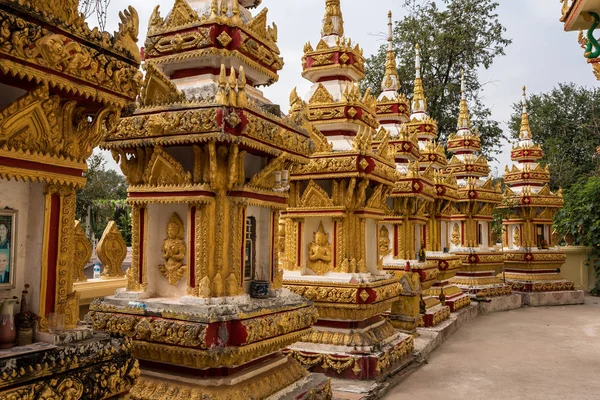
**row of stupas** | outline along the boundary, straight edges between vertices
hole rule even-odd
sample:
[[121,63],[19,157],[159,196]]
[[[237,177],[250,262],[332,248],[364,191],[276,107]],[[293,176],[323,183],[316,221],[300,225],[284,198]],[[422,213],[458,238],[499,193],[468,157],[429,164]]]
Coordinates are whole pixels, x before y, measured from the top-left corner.
[[[463,85],[457,134],[451,135],[447,146],[454,155],[448,163],[443,146],[437,142],[437,124],[428,114],[417,52],[413,102],[402,96],[391,39],[393,26],[389,15],[389,45],[381,95],[361,94],[358,85],[365,76],[363,50],[345,36],[340,0],[327,0],[319,43],[305,45],[302,76],[313,84],[303,99],[294,88],[287,117],[258,90],[276,81],[283,64],[277,45],[277,27],[267,25],[267,10],[251,14],[261,0],[176,0],[173,10],[164,18],[156,8],[151,18],[145,51],[146,75],[136,112],[121,120],[102,145],[114,154],[130,184],[128,199],[132,206],[133,263],[127,274],[128,289],[95,302],[89,309],[96,329],[131,337],[134,356],[140,361],[141,376],[130,395],[136,399],[207,398],[272,398],[325,399],[331,396],[330,380],[316,371],[335,378],[373,380],[394,372],[412,359],[413,334],[419,326],[433,327],[471,304],[471,299],[488,300],[523,291],[552,291],[559,287],[521,284],[535,278],[530,269],[558,278],[528,258],[532,241],[524,241],[506,282],[499,276],[506,257],[491,241],[491,213],[503,200],[499,186],[493,184],[478,133],[472,129]],[[523,237],[532,238],[533,229],[546,224],[553,209],[540,216],[538,208],[509,203],[516,217],[507,224],[521,227]],[[527,182],[515,196],[561,197]],[[540,249],[536,261],[551,253]]]

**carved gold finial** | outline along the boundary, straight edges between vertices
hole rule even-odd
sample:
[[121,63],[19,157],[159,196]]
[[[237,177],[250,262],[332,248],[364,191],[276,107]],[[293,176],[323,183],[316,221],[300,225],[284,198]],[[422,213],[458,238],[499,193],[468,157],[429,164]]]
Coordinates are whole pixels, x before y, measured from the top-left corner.
[[122,264],[126,257],[127,251],[127,247],[115,222],[110,220],[97,247],[97,253],[98,257],[104,266],[104,271],[102,275],[102,279],[106,279],[123,277],[124,275],[121,268]]
[[414,90],[412,102],[413,113],[419,112],[423,113],[427,113],[427,102],[425,96],[422,80],[421,73],[421,65],[420,48],[417,43],[415,46],[415,75]]
[[325,16],[323,20],[322,33],[322,37],[332,35],[343,36],[344,34],[343,18],[340,4],[340,0],[326,0],[326,7]]
[[171,217],[166,227],[167,238],[163,241],[162,250],[162,256],[166,261],[164,265],[160,265],[160,271],[168,280],[170,285],[175,285],[185,274],[187,267],[183,263],[187,248],[183,239],[184,237],[184,228],[183,221],[176,212]]
[[318,230],[314,234],[314,240],[309,245],[309,258],[308,267],[314,272],[320,275],[324,275],[331,270],[332,254],[331,245],[328,239],[328,234],[325,230],[321,220]]
[[388,47],[386,56],[385,69],[385,74],[382,83],[382,91],[396,91],[400,89],[400,80],[397,72],[396,55],[393,49],[393,45],[392,14],[389,10],[388,17],[388,34],[387,38],[388,42]]
[[84,269],[91,257],[93,249],[84,231],[80,221],[75,221],[74,244],[74,272],[73,274],[75,282],[86,282],[87,278],[84,273]]
[[466,98],[466,88],[464,74],[464,69],[461,72],[461,96],[457,129],[468,129],[471,127],[471,123]]
[[522,103],[522,118],[520,130],[520,139],[524,140],[531,139],[532,135],[528,117],[527,105],[526,100],[526,86],[523,86]]

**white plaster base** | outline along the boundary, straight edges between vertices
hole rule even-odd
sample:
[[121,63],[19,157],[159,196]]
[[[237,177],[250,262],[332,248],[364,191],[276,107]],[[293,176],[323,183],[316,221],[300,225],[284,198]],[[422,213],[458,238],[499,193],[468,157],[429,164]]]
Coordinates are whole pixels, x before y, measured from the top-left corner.
[[478,302],[479,306],[479,312],[482,314],[487,314],[496,312],[512,310],[517,309],[522,307],[522,296],[519,294],[513,294],[511,295],[492,297]]
[[575,290],[571,291],[542,292],[538,293],[521,293],[523,305],[534,306],[549,306],[572,305],[584,304],[585,298],[585,292],[582,290]]

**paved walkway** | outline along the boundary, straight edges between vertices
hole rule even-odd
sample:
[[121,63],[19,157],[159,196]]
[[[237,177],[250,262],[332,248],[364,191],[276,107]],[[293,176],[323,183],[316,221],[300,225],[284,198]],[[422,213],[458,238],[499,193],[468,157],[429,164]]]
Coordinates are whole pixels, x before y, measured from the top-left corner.
[[430,356],[426,364],[390,392],[384,400],[444,400],[465,399],[504,400],[539,400],[600,400],[600,298],[587,296],[585,305],[578,306],[527,308],[478,317],[464,326]]

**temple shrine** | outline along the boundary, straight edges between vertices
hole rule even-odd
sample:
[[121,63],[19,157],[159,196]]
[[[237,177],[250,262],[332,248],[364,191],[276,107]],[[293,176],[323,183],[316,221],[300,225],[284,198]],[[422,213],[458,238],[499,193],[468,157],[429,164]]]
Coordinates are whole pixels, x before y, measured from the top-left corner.
[[313,147],[310,132],[286,117],[257,88],[276,82],[283,63],[277,44],[277,27],[267,25],[267,9],[253,16],[250,10],[261,0],[177,0],[169,13],[163,18],[157,6],[150,19],[144,55],[146,73],[137,108],[132,115],[122,119],[101,145],[111,151],[129,182],[128,201],[132,206],[132,264],[127,273],[127,289],[92,303],[90,315],[95,329],[132,338],[133,352],[141,366],[141,375],[131,393],[133,399],[207,399],[256,398],[330,399],[329,379],[308,373],[298,362],[280,351],[306,336],[317,319],[317,309],[301,296],[283,289],[276,242],[280,214],[288,206],[289,166],[307,164]]
[[[503,269],[504,257],[502,251],[492,241],[491,227],[492,213],[502,200],[501,188],[489,176],[490,171],[486,157],[480,154],[481,140],[479,133],[471,128],[471,122],[465,92],[464,72],[461,83],[462,96],[460,102],[457,132],[448,137],[448,149],[453,155],[445,170],[445,174],[452,174],[457,178],[459,199],[453,208],[448,233],[450,251],[462,258],[462,268],[450,282],[456,285],[475,300],[494,299],[502,309],[518,308],[521,304],[519,296],[512,296],[511,288],[495,275]],[[497,298],[503,298],[502,302]]]
[[373,139],[378,123],[376,116],[376,100],[367,92],[361,97],[357,83],[364,78],[364,60],[362,50],[344,35],[344,24],[339,0],[327,0],[320,39],[316,47],[306,43],[303,59],[303,76],[313,83],[304,103],[294,91],[291,97],[292,117],[306,119],[312,124],[316,148],[308,164],[297,164],[292,167],[290,178],[290,207],[281,215],[285,222],[285,245],[286,261],[283,286],[313,301],[319,316],[312,332],[288,348],[288,352],[309,369],[339,378],[367,380],[378,379],[412,358],[413,337],[397,331],[381,314],[390,309],[402,289],[399,279],[383,271],[378,258],[377,224],[384,216],[386,199],[397,177],[393,149],[387,132],[383,131],[381,143],[373,149]]
[[[380,140],[389,132],[390,138],[389,142],[395,152],[394,159],[399,176],[388,198],[386,215],[379,228],[379,255],[384,270],[402,275],[403,271],[419,274],[421,295],[417,303],[409,298],[401,297],[401,303],[394,306],[390,315],[391,322],[398,328],[411,331],[418,325],[431,326],[438,324],[449,316],[451,310],[442,304],[438,297],[423,294],[435,284],[439,272],[436,261],[426,262],[424,255],[426,251],[427,234],[426,227],[434,205],[436,194],[434,169],[430,164],[422,170],[419,162],[421,158],[420,145],[427,147],[426,143],[420,144],[419,137],[420,132],[424,136],[435,135],[437,127],[434,121],[422,114],[416,113],[411,114],[411,105],[404,95],[398,93],[401,84],[397,71],[396,56],[392,46],[392,15],[388,13],[388,48],[386,56],[385,72],[377,105],[377,116],[382,129],[376,139]],[[425,109],[423,89],[420,76],[420,59],[417,46],[415,89],[412,107],[419,111],[421,106]],[[419,319],[410,324],[408,319],[419,314]],[[409,128],[408,121],[415,123]],[[383,245],[388,242],[388,249]],[[437,152],[434,146],[434,152],[437,156]],[[418,305],[418,312],[414,309]]]
[[[421,76],[421,62],[418,44],[416,50],[414,95],[412,101],[412,114],[407,125],[408,132],[417,132],[420,151],[419,166],[420,171],[425,172],[434,171],[435,198],[427,210],[428,216],[427,224],[423,228],[423,243],[426,249],[426,260],[430,263],[434,262],[439,272],[435,282],[430,288],[425,290],[424,294],[448,306],[451,312],[455,312],[471,304],[470,299],[458,286],[449,283],[460,269],[462,265],[460,257],[448,251],[448,229],[451,218],[452,207],[458,199],[458,189],[455,177],[451,174],[445,176],[444,169],[447,165],[445,147],[437,142],[437,123],[428,115],[426,99]],[[433,320],[441,321],[443,317],[433,315]]]
[[[0,348],[7,349],[0,360],[0,397],[4,399],[39,398],[73,398],[98,399],[126,397],[139,374],[138,362],[131,356],[131,342],[126,338],[114,338],[79,326],[79,293],[74,290],[77,224],[75,220],[76,191],[86,185],[87,160],[106,132],[115,126],[122,111],[134,101],[141,85],[140,58],[137,42],[138,30],[138,13],[131,7],[121,13],[119,29],[114,35],[89,28],[77,7],[77,1],[63,2],[60,7],[47,1],[24,1],[0,0],[0,94],[0,268],[1,311]],[[19,308],[15,305],[17,296],[21,298]]]
[[538,162],[543,156],[542,148],[534,143],[527,110],[525,86],[522,101],[522,116],[519,140],[514,144],[511,151],[512,167],[507,166],[504,176],[507,187],[504,192],[504,198],[500,208],[507,209],[508,215],[503,221],[504,232],[503,239],[505,262],[505,270],[501,275],[512,288],[513,292],[522,294],[523,303],[529,305],[578,304],[584,303],[584,291],[574,290],[573,282],[563,279],[560,274],[560,269],[567,256],[552,241],[551,230],[555,214],[563,205],[562,192],[555,193],[551,192],[548,184],[550,180],[549,166],[542,167]]

